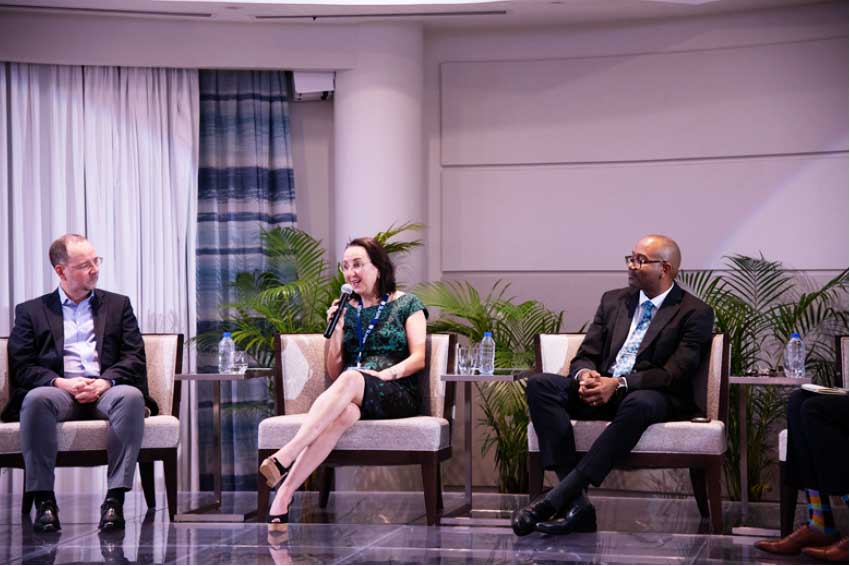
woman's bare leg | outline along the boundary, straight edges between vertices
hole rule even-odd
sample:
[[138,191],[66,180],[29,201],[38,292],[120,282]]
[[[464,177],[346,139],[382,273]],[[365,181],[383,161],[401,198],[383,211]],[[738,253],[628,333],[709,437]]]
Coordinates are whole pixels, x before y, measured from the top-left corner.
[[286,479],[277,491],[269,513],[275,515],[286,513],[294,494],[300,486],[307,478],[327,457],[336,445],[342,434],[358,421],[361,413],[359,407],[350,402],[328,428],[327,428],[310,444],[299,455]]
[[294,437],[273,455],[285,467],[289,467],[306,447],[313,442],[339,417],[349,404],[353,403],[359,407],[362,403],[365,385],[365,380],[361,373],[357,371],[349,370],[344,372],[333,382],[331,386],[316,399],[310,409],[305,420]]

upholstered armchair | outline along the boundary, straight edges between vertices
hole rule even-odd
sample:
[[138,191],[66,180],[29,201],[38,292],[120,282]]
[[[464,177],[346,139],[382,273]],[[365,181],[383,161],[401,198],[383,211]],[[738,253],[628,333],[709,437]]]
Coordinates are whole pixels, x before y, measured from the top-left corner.
[[[713,531],[718,534],[722,529],[721,490],[721,477],[726,445],[726,421],[728,409],[728,380],[729,346],[725,335],[714,335],[709,355],[698,371],[694,383],[694,401],[711,421],[707,423],[675,421],[651,425],[644,433],[629,458],[622,467],[626,469],[645,468],[688,468],[701,517],[710,517]],[[536,340],[536,371],[541,372],[556,373],[574,357],[584,338],[584,334],[540,334]],[[532,498],[542,492],[544,471],[537,437],[532,423],[528,424],[528,444],[529,490]],[[608,424],[608,421],[573,421],[576,447],[580,456],[587,452]]]
[[[149,394],[156,402],[159,408],[159,415],[146,417],[143,440],[139,456],[139,470],[146,502],[149,509],[155,509],[154,461],[163,460],[169,516],[173,519],[177,503],[177,448],[179,441],[179,428],[180,382],[175,380],[175,375],[180,373],[182,366],[183,334],[144,334]],[[107,422],[100,420],[69,421],[58,424],[58,445],[57,466],[76,467],[106,465]],[[0,467],[24,468],[20,439],[20,423],[0,423]],[[5,406],[11,393],[11,383],[8,366],[7,338],[0,338],[0,406]],[[25,494],[22,503],[22,513],[29,513],[32,505],[32,499]]]
[[[426,338],[426,365],[419,378],[423,402],[419,416],[397,419],[359,421],[344,434],[324,463],[320,500],[322,507],[327,504],[334,468],[339,466],[398,465],[418,464],[421,468],[427,523],[437,524],[442,503],[440,464],[451,456],[451,436],[454,408],[454,383],[441,382],[440,378],[453,364],[455,336],[434,334]],[[258,435],[258,465],[294,437],[313,401],[331,382],[325,371],[324,355],[325,339],[321,334],[279,335],[275,342],[275,374],[276,416],[265,419],[260,423]],[[270,491],[263,477],[258,474],[258,521],[266,520]]]

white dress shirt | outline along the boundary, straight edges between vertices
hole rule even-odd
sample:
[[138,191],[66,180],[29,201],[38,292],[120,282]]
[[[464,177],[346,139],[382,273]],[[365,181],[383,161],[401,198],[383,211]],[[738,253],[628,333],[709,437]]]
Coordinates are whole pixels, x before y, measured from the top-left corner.
[[92,293],[84,300],[77,304],[67,296],[61,286],[58,287],[59,294],[63,315],[63,326],[64,334],[63,357],[64,377],[68,378],[81,377],[100,377],[100,368],[96,344],[93,315],[91,305]]

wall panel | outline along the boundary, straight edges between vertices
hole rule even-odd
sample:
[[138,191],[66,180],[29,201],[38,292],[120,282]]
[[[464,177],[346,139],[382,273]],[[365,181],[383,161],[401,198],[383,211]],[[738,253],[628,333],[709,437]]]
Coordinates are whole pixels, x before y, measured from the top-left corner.
[[798,42],[678,52],[524,61],[445,62],[441,67],[442,165],[624,161],[846,150],[848,113],[847,96],[848,71],[847,37]]
[[741,253],[781,259],[788,267],[800,269],[825,269],[847,264],[848,163],[846,154],[813,156],[587,166],[535,166],[448,168],[443,170],[442,259],[443,271],[498,271],[621,270],[623,257],[641,234],[655,232],[667,234],[677,240],[685,251],[687,268],[718,268],[724,255]]

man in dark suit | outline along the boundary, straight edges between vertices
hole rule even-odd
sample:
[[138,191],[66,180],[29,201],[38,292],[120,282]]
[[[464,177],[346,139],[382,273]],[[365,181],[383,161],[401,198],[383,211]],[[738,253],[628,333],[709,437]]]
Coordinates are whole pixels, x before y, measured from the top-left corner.
[[12,396],[2,415],[4,421],[20,420],[22,449],[26,471],[26,491],[34,496],[37,512],[33,528],[42,533],[61,529],[53,487],[57,447],[57,422],[84,419],[104,419],[109,421],[107,440],[108,466],[108,492],[101,509],[100,530],[111,530],[124,528],[123,507],[124,493],[131,489],[143,433],[146,404],[152,415],[157,413],[156,403],[148,397],[144,344],[128,297],[95,289],[102,260],[83,235],[66,234],[52,243],[49,253],[51,263],[60,281],[56,291],[16,306],[14,327],[8,343],[10,371],[13,388]]
[[[530,377],[527,386],[529,413],[539,439],[544,468],[555,471],[561,481],[552,491],[513,513],[512,526],[517,535],[523,536],[535,530],[550,534],[597,530],[595,510],[584,493],[589,484],[599,485],[613,467],[626,458],[647,428],[654,423],[690,417],[699,412],[693,402],[692,377],[710,348],[714,315],[710,307],[678,286],[674,281],[680,267],[681,254],[677,244],[666,236],[650,235],[640,240],[626,258],[629,287],[605,293],[580,348],[571,363],[558,374],[539,374]],[[610,420],[610,424],[581,459],[577,459],[571,419]]]

